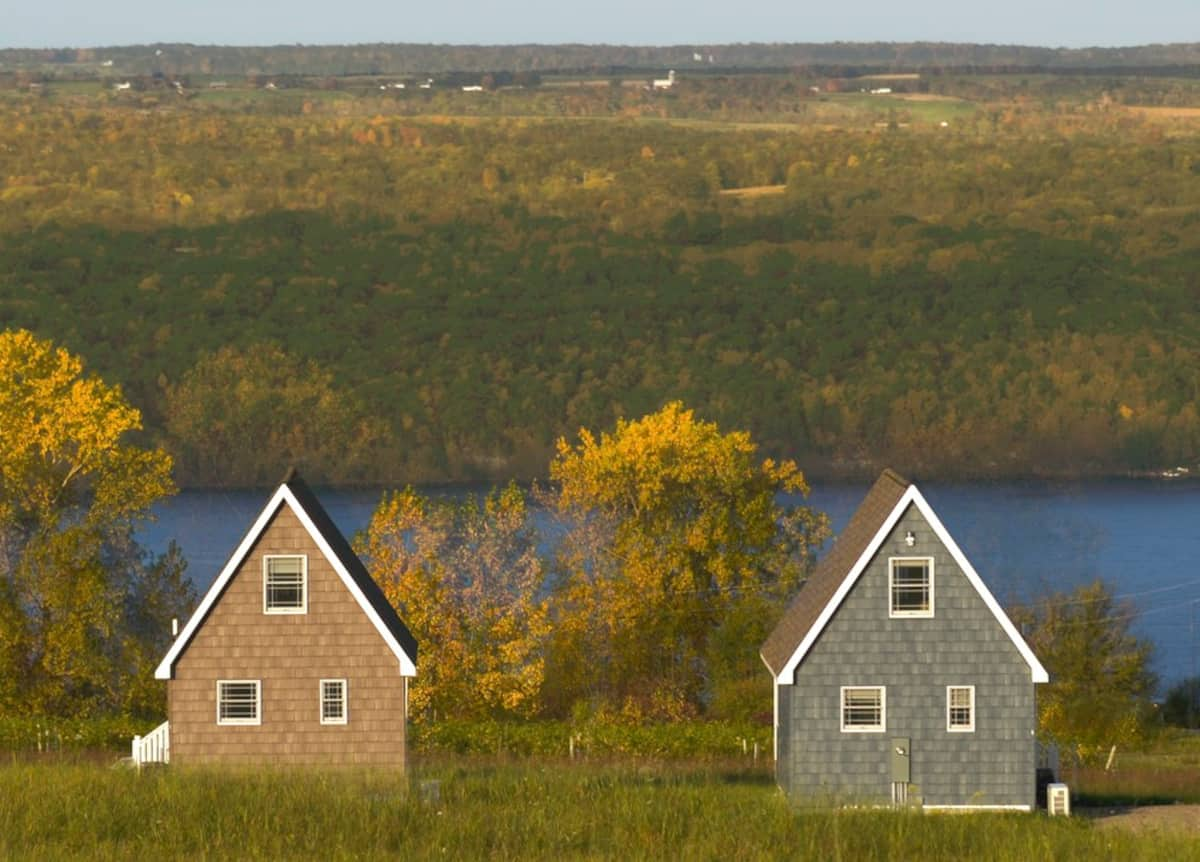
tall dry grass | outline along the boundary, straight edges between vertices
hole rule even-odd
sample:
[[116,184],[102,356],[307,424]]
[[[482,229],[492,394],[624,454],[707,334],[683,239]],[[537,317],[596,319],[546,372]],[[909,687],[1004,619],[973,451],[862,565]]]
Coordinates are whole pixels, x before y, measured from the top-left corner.
[[242,771],[163,768],[134,771],[76,764],[0,766],[0,858],[11,859],[687,859],[942,860],[1124,859],[1171,860],[1194,858],[1195,844],[1188,836],[1159,835],[1148,838],[1093,827],[1083,820],[1012,814],[939,815],[879,810],[805,810],[788,803],[763,770],[526,762],[450,761],[413,768],[408,775],[358,771]]

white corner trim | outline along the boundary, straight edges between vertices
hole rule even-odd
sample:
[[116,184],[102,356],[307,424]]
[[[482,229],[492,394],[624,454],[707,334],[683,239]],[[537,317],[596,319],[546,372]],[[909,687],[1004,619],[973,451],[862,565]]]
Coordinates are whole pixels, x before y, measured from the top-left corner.
[[772,759],[774,763],[778,761],[779,714],[779,681],[772,679],[773,701],[773,732],[772,736],[773,744],[773,752]]
[[779,681],[783,684],[794,684],[795,669],[814,643],[855,583],[868,563],[875,555],[886,537],[891,531],[913,498],[916,488],[910,485],[851,569],[831,599],[822,610],[816,621],[779,674]]
[[194,634],[250,549],[263,531],[280,504],[286,489],[282,484],[264,508],[222,570],[212,584],[155,671],[155,679],[168,679],[172,677],[174,663]]
[[933,805],[927,804],[922,806],[923,810],[933,812],[944,811],[948,812],[961,811],[1013,811],[1030,812],[1034,809],[1028,804],[939,804]]
[[322,536],[285,483],[277,489],[227,563],[210,587],[165,656],[155,670],[155,679],[171,679],[175,662],[196,632],[280,506],[286,504],[302,523],[311,538],[399,661],[401,676],[416,676],[415,663],[388,629],[340,560]]
[[284,493],[284,498],[302,523],[329,563],[336,571],[363,611],[399,660],[402,676],[416,676],[415,663],[392,634],[344,566],[317,529],[305,511],[295,499],[291,492],[285,485],[281,489]]
[[928,503],[915,485],[910,485],[902,496],[842,582],[811,628],[782,669],[777,678],[778,684],[794,684],[796,668],[812,646],[908,507],[915,505],[997,620],[1031,670],[1032,683],[1044,683],[1049,681],[1048,673],[1029,647]]
[[914,486],[915,497],[914,501],[925,518],[992,613],[1030,668],[1033,683],[1049,683],[1049,675],[988,588],[928,503]]

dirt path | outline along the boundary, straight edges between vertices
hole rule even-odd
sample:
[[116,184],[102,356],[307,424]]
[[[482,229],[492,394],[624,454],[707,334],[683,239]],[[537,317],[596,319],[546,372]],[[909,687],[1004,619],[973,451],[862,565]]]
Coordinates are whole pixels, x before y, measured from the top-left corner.
[[1200,805],[1188,804],[1174,804],[1153,806],[1078,808],[1072,813],[1093,819],[1099,828],[1127,829],[1138,832],[1189,832],[1200,835]]

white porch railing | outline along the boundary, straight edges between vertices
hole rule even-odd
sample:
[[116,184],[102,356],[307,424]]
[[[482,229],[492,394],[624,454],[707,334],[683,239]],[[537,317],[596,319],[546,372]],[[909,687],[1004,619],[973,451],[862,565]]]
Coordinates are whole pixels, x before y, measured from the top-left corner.
[[131,752],[133,763],[140,768],[145,763],[169,763],[170,753],[169,722],[164,722],[145,736],[135,736],[132,741]]

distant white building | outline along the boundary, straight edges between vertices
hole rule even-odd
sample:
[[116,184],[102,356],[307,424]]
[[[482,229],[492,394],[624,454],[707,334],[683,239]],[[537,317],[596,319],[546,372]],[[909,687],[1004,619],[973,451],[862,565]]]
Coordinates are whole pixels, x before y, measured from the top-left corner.
[[480,85],[467,85],[462,87],[462,92],[481,92],[485,89]]
[[654,79],[652,83],[652,88],[656,90],[664,89],[671,89],[674,85],[676,81],[676,74],[675,70],[670,70],[666,79]]
[[114,87],[115,90],[120,91],[131,90],[132,86],[131,82],[126,81],[116,84]]

